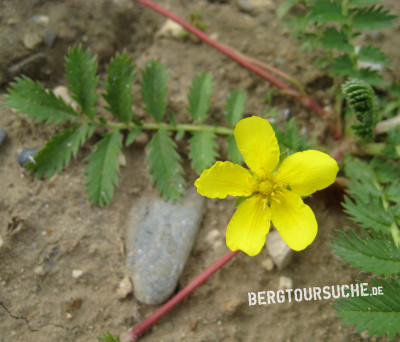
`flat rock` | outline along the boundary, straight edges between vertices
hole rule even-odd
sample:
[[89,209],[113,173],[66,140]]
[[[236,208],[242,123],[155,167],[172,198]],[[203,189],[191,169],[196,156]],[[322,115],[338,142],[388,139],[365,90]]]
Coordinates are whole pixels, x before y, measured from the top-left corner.
[[175,289],[180,275],[191,251],[200,224],[204,202],[204,198],[197,193],[194,187],[187,191],[181,203],[174,203],[166,202],[157,195],[148,193],[141,197],[136,203],[130,214],[130,219],[127,229],[126,249],[127,253],[127,263],[132,272],[132,281],[134,285],[134,295],[140,302],[151,305],[157,305],[162,303],[170,297]]
[[266,246],[269,253],[274,263],[277,267],[280,270],[284,269],[289,263],[292,257],[293,253],[292,249],[289,247],[287,245],[281,237],[278,231],[275,230],[270,232],[267,236]]

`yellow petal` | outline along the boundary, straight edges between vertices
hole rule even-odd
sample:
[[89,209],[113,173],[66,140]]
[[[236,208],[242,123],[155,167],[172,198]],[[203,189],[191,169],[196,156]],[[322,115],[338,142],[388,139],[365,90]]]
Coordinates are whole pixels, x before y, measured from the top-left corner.
[[255,195],[244,202],[240,205],[231,219],[228,225],[226,235],[226,241],[228,248],[233,251],[238,250],[242,250],[250,256],[253,256],[259,253],[264,245],[266,240],[266,236],[270,228],[271,210],[262,199],[261,196]]
[[301,196],[307,196],[319,190],[326,188],[334,182],[339,169],[336,161],[327,154],[316,150],[308,150],[303,152],[298,152],[284,159],[275,178],[276,183],[280,184],[289,185],[294,192]]
[[272,220],[273,224],[280,234],[282,238],[290,248],[296,251],[299,251],[304,249],[313,242],[316,236],[318,228],[314,213],[310,207],[304,203],[300,196],[291,191],[289,191],[282,194],[277,198],[279,202],[273,199],[271,204]]
[[274,131],[268,121],[259,117],[254,116],[239,121],[235,128],[234,134],[237,145],[247,165],[250,169],[257,177],[262,178],[269,174],[275,169],[278,162],[280,153],[278,143]]
[[257,182],[246,169],[239,165],[227,161],[225,162],[217,161],[210,169],[204,170],[200,176],[195,182],[194,184],[197,188],[198,193],[209,198],[224,198],[229,195],[234,196],[248,196],[253,193],[257,186]]

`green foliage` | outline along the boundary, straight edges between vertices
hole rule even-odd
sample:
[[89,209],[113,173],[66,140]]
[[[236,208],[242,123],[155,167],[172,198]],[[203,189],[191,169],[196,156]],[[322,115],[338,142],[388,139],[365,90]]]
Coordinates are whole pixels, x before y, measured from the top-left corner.
[[83,112],[88,118],[92,119],[96,113],[96,109],[95,105],[97,98],[96,90],[98,83],[98,77],[96,76],[97,66],[96,57],[91,57],[90,50],[83,52],[81,47],[73,47],[69,52],[66,61],[66,76],[68,83],[68,87],[72,94],[73,99],[80,105]]
[[202,123],[206,120],[209,115],[208,112],[210,105],[211,101],[212,87],[213,86],[212,75],[208,73],[201,73],[195,77],[192,83],[188,97],[189,105],[188,110],[190,115],[193,120],[196,120]]
[[165,99],[167,94],[168,72],[163,64],[160,63],[155,60],[150,60],[152,61],[148,62],[142,74],[143,79],[141,85],[142,86],[141,91],[143,101],[145,104],[145,111],[149,114],[158,122],[162,120],[165,113],[166,108],[167,104]]
[[176,143],[169,137],[168,132],[164,129],[160,129],[154,136],[148,145],[150,152],[147,157],[147,162],[149,162],[149,170],[152,175],[152,183],[156,185],[159,194],[163,196],[165,200],[180,200],[185,190],[185,181],[183,175],[183,169],[180,163],[181,158],[176,151]]
[[230,94],[226,102],[225,107],[225,113],[227,121],[232,128],[242,119],[246,101],[247,95],[243,90],[233,90]]
[[331,246],[334,250],[336,255],[340,256],[343,260],[352,264],[356,268],[361,268],[365,272],[371,272],[378,276],[383,275],[388,278],[394,274],[400,274],[400,248],[395,243],[391,236],[388,238],[381,234],[378,234],[372,231],[369,235],[364,229],[363,232],[362,237],[359,237],[351,228],[346,235],[344,232],[338,231],[339,238],[332,237],[332,241]]
[[243,162],[243,158],[240,152],[237,147],[236,141],[234,137],[235,136],[229,136],[227,139],[227,144],[226,149],[228,157],[233,163],[240,164]]
[[359,61],[389,66],[388,58],[379,48],[371,46],[363,46],[359,49],[355,44],[354,38],[358,36],[365,30],[379,30],[393,26],[396,17],[380,6],[374,4],[378,0],[308,0],[304,1],[298,0],[286,0],[281,5],[278,12],[281,16],[287,15],[294,6],[301,4],[302,9],[290,15],[292,23],[293,33],[305,49],[313,50],[318,49],[326,53],[323,59],[324,63],[317,62],[316,67],[329,66],[331,75],[337,75],[344,78],[351,77],[361,78],[373,85],[380,85],[385,84],[381,73],[368,67],[362,66]]
[[118,176],[117,176],[119,168],[118,159],[118,155],[121,153],[122,137],[119,130],[114,130],[104,136],[95,146],[95,151],[85,159],[90,162],[88,166],[84,171],[87,176],[85,182],[89,199],[94,203],[102,206],[109,203],[113,196],[114,190],[114,186],[118,185]]
[[121,342],[119,334],[118,336],[113,336],[110,332],[106,331],[107,332],[103,332],[103,336],[101,337],[97,337],[98,341],[107,342]]
[[6,97],[6,104],[10,107],[15,109],[22,113],[28,114],[28,117],[38,122],[42,122],[44,121],[48,124],[55,123],[60,124],[68,121],[73,122],[79,119],[79,115],[68,105],[60,98],[55,96],[53,92],[45,90],[43,86],[25,77],[17,78],[15,82],[11,83],[8,94]]
[[189,140],[189,156],[192,161],[192,164],[196,172],[200,174],[203,170],[212,166],[215,162],[218,154],[216,150],[217,146],[215,140],[216,137],[214,132],[210,131],[204,131],[202,132],[194,132],[192,137]]
[[389,339],[393,339],[396,335],[400,333],[400,279],[392,280],[382,280],[378,281],[372,278],[371,282],[374,287],[382,286],[384,295],[372,295],[370,290],[367,292],[371,295],[366,296],[342,298],[338,299],[334,307],[338,312],[335,316],[345,318],[344,325],[357,325],[354,332],[359,332],[368,329],[368,335],[383,336],[387,334]]
[[136,75],[134,72],[135,66],[132,62],[132,59],[128,57],[126,53],[121,54],[117,54],[115,58],[111,60],[110,64],[107,69],[108,76],[107,77],[107,82],[103,85],[106,91],[106,92],[103,96],[109,106],[106,107],[116,118],[123,122],[128,123],[133,119],[133,112],[132,108],[133,100],[132,88],[135,80]]
[[300,134],[296,119],[293,117],[285,122],[284,130],[280,129],[277,125],[273,125],[280,149],[281,152],[286,151],[290,154],[300,151],[303,151],[309,149],[309,145],[306,138]]
[[360,123],[359,125],[353,125],[352,127],[357,135],[364,141],[372,141],[374,137],[374,129],[377,123],[377,113],[375,95],[373,89],[365,81],[356,79],[350,79],[342,85],[342,90],[351,109]]

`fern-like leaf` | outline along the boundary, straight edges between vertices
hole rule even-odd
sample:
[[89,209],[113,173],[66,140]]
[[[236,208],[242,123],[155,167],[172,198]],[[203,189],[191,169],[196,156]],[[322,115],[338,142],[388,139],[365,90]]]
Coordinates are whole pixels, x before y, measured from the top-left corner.
[[322,24],[333,21],[340,22],[346,22],[347,18],[342,12],[341,6],[339,1],[335,0],[331,1],[332,0],[314,0],[310,7],[310,20],[315,21],[320,24]]
[[36,172],[36,176],[40,178],[45,175],[50,178],[55,172],[60,173],[63,167],[68,165],[72,156],[76,156],[79,148],[93,132],[92,125],[84,124],[83,125],[74,127],[70,129],[64,130],[60,133],[54,136],[46,143],[45,147],[36,154],[33,162],[28,163],[26,167],[30,172]]
[[104,85],[106,92],[103,96],[109,105],[105,108],[108,110],[118,119],[123,122],[128,123],[132,120],[133,114],[132,106],[133,100],[132,88],[135,80],[136,75],[134,72],[135,66],[132,62],[132,59],[125,53],[121,54],[117,54],[115,58],[111,60],[110,64],[107,68],[108,77],[107,81]]
[[367,46],[362,46],[359,51],[358,54],[358,59],[361,61],[371,63],[381,64],[387,66],[390,64],[389,57],[380,50],[379,48],[369,45]]
[[160,129],[154,136],[148,145],[150,152],[145,160],[150,163],[149,167],[149,171],[152,176],[152,183],[156,185],[159,194],[163,196],[165,200],[180,201],[185,191],[185,181],[183,177],[183,169],[180,163],[180,157],[176,150],[176,143],[169,137],[168,132],[164,129]]
[[330,73],[332,75],[347,76],[356,77],[358,74],[356,70],[356,66],[354,65],[353,64],[349,56],[347,55],[341,55],[341,56],[334,58],[331,64],[331,69],[332,69]]
[[245,91],[241,90],[233,90],[230,94],[226,102],[225,107],[225,112],[226,118],[230,126],[233,127],[242,119],[246,101],[247,96]]
[[200,132],[194,132],[192,137],[189,140],[189,156],[192,161],[192,165],[196,172],[200,174],[204,169],[211,167],[214,163],[218,154],[216,150],[217,146],[215,140],[215,133],[211,131],[204,131]]
[[89,198],[94,204],[98,204],[101,206],[110,203],[114,193],[114,186],[118,185],[118,175],[119,166],[117,158],[121,151],[122,136],[118,130],[114,130],[103,137],[95,146],[95,151],[90,154],[86,159],[86,160],[90,162],[84,172],[87,175],[85,180],[86,190]]
[[386,238],[380,234],[372,232],[369,234],[364,230],[361,238],[352,229],[346,234],[340,231],[338,232],[339,238],[332,237],[332,242],[330,246],[334,249],[334,253],[339,256],[345,261],[352,264],[356,268],[361,268],[365,272],[372,272],[376,275],[383,275],[388,278],[394,274],[400,274],[400,248],[396,246],[392,238]]
[[90,50],[83,52],[81,47],[74,47],[69,50],[66,60],[66,76],[68,83],[68,87],[72,94],[73,99],[80,105],[84,114],[88,116],[88,118],[93,119],[96,113],[96,109],[95,105],[97,98],[96,90],[98,83],[98,77],[96,76],[97,70],[97,62],[96,57],[91,56]]
[[44,89],[42,85],[26,77],[17,78],[15,82],[11,83],[9,90],[9,94],[6,97],[6,104],[10,107],[16,109],[19,113],[29,115],[27,116],[37,122],[41,122],[45,121],[47,124],[54,123],[59,124],[68,121],[73,122],[79,119],[79,115],[74,111],[72,107],[66,104],[60,97],[56,97],[52,91]]
[[341,298],[332,306],[339,312],[335,315],[345,319],[343,324],[348,325],[356,325],[355,332],[359,332],[368,329],[368,335],[383,336],[387,334],[389,339],[393,339],[398,334],[400,334],[400,279],[388,281],[371,279],[371,282],[374,287],[378,287],[382,286],[383,295],[371,295],[370,290],[368,296]]
[[227,139],[227,144],[226,149],[229,161],[230,160],[236,164],[242,164],[243,160],[243,158],[240,152],[237,147],[236,141],[234,137],[235,136],[229,136]]
[[213,84],[212,75],[208,73],[201,73],[196,76],[193,81],[188,95],[188,103],[189,101],[188,111],[190,115],[193,120],[197,120],[202,123],[208,116],[208,112],[210,105],[211,101],[212,89]]
[[378,30],[384,28],[392,27],[394,24],[394,20],[397,16],[389,14],[389,10],[384,10],[382,6],[371,5],[373,6],[367,7],[359,8],[354,11],[352,22],[353,28],[356,30]]
[[166,93],[167,95],[168,72],[165,66],[159,62],[155,60],[150,60],[147,64],[142,74],[141,92],[143,101],[145,104],[145,110],[158,122],[160,122],[164,116],[167,104],[165,101]]
[[338,51],[342,51],[351,52],[353,49],[351,45],[349,44],[347,35],[343,32],[342,31],[338,31],[337,28],[333,27],[328,27],[322,32],[322,36],[320,37],[320,41],[323,47],[330,50],[336,49]]

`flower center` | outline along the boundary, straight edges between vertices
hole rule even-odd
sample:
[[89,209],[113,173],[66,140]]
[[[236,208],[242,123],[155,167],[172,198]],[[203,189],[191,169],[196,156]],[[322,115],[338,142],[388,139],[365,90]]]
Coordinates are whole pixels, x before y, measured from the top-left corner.
[[276,187],[271,180],[267,179],[260,182],[259,181],[258,188],[258,192],[267,197],[269,197]]

